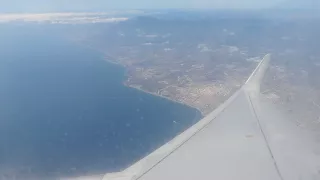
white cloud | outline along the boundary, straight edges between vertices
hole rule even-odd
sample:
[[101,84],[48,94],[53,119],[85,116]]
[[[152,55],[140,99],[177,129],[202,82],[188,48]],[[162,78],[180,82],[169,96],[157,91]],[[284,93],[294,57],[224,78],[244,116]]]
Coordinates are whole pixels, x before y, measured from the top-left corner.
[[58,23],[63,24],[69,24],[90,23],[100,23],[113,22],[124,21],[128,19],[129,18],[123,17],[119,17],[117,18],[105,16],[108,14],[102,13],[39,13],[37,14],[0,14],[0,23],[10,22],[15,21],[36,22]]

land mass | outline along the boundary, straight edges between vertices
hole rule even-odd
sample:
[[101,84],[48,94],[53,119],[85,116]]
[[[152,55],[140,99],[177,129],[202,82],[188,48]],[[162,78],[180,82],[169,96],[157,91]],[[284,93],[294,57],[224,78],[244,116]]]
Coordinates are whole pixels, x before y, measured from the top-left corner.
[[[123,66],[126,70],[127,78],[124,83],[127,86],[134,88],[178,102],[198,109],[204,116],[211,112],[237,90],[246,80],[258,63],[266,53],[248,53],[248,48],[244,46],[231,45],[223,39],[233,39],[236,33],[220,26],[218,31],[213,22],[209,24],[203,23],[199,24],[200,27],[194,26],[190,26],[190,22],[186,22],[178,20],[173,22],[169,21],[145,18],[139,18],[112,26],[104,26],[105,33],[100,29],[95,35],[79,40],[81,42],[94,49],[98,49],[105,54],[105,59],[110,62]],[[181,33],[182,27],[189,28],[188,33]],[[209,32],[210,30],[218,32],[216,33]],[[105,41],[101,41],[101,39],[109,39]]]
[[76,42],[97,50],[103,53],[107,61],[122,65],[126,70],[127,78],[124,83],[125,85],[176,101],[196,108],[204,115],[208,114],[223,102],[242,85],[265,54],[272,53],[272,61],[263,84],[262,90],[265,97],[274,103],[283,105],[284,109],[297,112],[301,117],[299,121],[305,121],[303,117],[310,119],[312,126],[318,121],[319,97],[319,69],[320,55],[318,49],[320,45],[316,37],[320,36],[319,16],[297,16],[296,12],[282,11],[278,13],[273,10],[271,16],[268,11],[254,12],[224,12],[220,13],[214,12],[173,12],[149,16],[139,16],[122,22],[105,24],[88,25],[74,30],[69,30],[69,38]]
[[[216,64],[213,60],[214,55],[218,56],[221,53],[225,53],[226,57],[232,58],[237,52],[230,53],[228,50],[236,47],[222,47],[214,50],[216,52],[201,52],[202,49],[196,47],[195,55],[191,53],[179,58],[178,62],[173,58],[175,52],[166,53],[163,49],[153,55],[152,63],[148,63],[148,60],[136,62],[132,62],[133,57],[126,58],[112,57],[109,56],[108,59],[112,59],[115,63],[118,63],[125,67],[127,71],[127,80],[123,83],[130,87],[134,88],[160,96],[167,98],[174,101],[182,103],[197,109],[204,115],[208,114],[218,106],[237,90],[244,82],[250,73],[257,61],[259,61],[260,57],[248,60],[244,54],[242,58],[248,63],[236,63],[237,60],[224,64]],[[204,53],[207,57],[197,60],[191,60],[195,57],[202,53]],[[207,48],[209,46],[201,45]]]

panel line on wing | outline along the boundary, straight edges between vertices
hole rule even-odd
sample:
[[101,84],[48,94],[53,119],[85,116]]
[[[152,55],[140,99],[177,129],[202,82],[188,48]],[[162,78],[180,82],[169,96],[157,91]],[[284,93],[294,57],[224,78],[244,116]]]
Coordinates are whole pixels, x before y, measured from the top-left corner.
[[257,121],[257,123],[262,134],[264,140],[268,149],[270,155],[274,163],[275,168],[278,174],[280,179],[283,180],[284,180],[283,176],[281,174],[280,170],[278,166],[275,158],[271,149],[270,145],[266,136],[263,129],[259,118],[254,107],[251,97],[246,93],[247,96],[249,100],[250,104],[251,108],[252,106],[253,113]]

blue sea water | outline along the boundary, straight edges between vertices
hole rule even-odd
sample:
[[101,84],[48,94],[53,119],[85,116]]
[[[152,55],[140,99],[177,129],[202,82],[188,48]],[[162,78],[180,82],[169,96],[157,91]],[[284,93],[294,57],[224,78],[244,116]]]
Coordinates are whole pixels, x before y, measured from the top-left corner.
[[6,178],[27,179],[48,179],[56,177],[97,174],[121,170],[148,154],[197,121],[200,117],[199,112],[192,108],[126,87],[122,83],[125,79],[125,70],[119,66],[107,63],[98,53],[71,43],[66,40],[43,25],[31,25],[19,29],[20,26],[12,25],[2,25],[0,32],[0,179]]

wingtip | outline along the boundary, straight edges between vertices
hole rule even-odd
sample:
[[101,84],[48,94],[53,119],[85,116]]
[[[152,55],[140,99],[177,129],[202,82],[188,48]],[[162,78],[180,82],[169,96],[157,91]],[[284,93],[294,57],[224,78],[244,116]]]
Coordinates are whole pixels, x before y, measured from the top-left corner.
[[270,60],[271,58],[271,54],[266,54],[259,64],[258,65],[253,72],[249,77],[244,86],[247,91],[253,92],[260,93],[260,85],[263,78],[269,65]]

